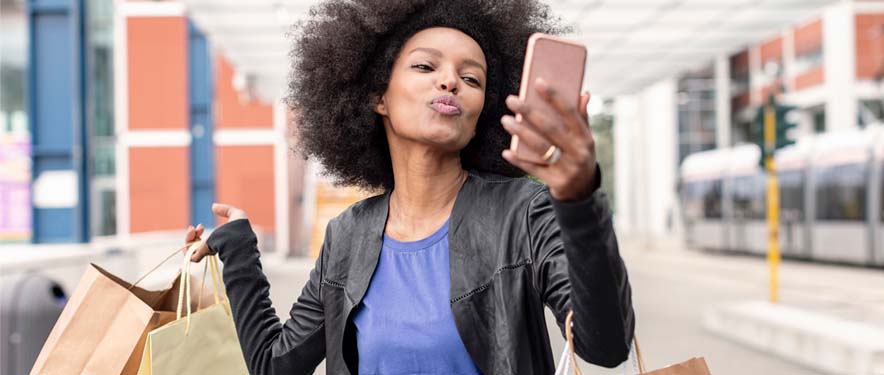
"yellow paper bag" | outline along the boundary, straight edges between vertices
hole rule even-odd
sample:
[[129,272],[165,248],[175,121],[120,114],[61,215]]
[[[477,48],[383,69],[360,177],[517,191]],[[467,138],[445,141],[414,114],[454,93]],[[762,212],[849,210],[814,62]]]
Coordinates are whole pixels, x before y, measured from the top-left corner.
[[[248,373],[234,324],[230,307],[221,279],[216,256],[207,256],[205,261],[212,277],[213,291],[216,304],[191,313],[188,301],[186,314],[182,315],[183,297],[190,293],[183,293],[179,299],[176,320],[152,331],[148,334],[138,374],[143,375],[211,374],[216,375],[247,375]],[[190,285],[189,270],[192,251],[188,251],[182,268],[181,289],[189,291]]]

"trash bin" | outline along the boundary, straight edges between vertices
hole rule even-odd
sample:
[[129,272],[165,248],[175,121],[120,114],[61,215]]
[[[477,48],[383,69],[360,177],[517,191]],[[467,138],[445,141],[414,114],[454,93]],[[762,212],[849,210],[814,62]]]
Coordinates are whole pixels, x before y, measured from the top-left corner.
[[45,341],[64,308],[67,298],[63,289],[59,284],[44,276],[33,272],[3,278],[0,290],[0,375],[20,375],[29,373]]

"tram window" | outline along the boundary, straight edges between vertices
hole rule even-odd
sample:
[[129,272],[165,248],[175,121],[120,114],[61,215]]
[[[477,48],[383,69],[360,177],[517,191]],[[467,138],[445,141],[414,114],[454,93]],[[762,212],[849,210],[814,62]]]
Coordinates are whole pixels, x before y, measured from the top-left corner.
[[721,199],[722,195],[721,180],[703,180],[686,182],[682,186],[681,194],[684,210],[685,218],[692,220],[697,220],[705,218],[710,219],[721,218]]
[[780,189],[780,215],[783,220],[798,221],[803,220],[804,204],[804,172],[801,170],[795,170],[791,171],[786,171],[778,173],[778,177]]
[[862,164],[850,164],[846,165],[839,165],[820,169],[815,172],[816,182],[816,193],[817,219],[824,220],[841,220],[862,221],[866,219],[866,194],[867,168]]
[[733,196],[734,212],[737,218],[744,219],[766,219],[766,178],[764,174],[759,173],[754,175],[742,176],[734,178]]
[[681,195],[685,218],[691,220],[701,219],[702,215],[702,201],[701,196],[702,186],[702,182],[698,181],[691,181],[689,182],[684,182],[681,188]]
[[704,217],[708,219],[718,219],[722,218],[722,180],[713,180],[711,181],[705,181],[707,187],[704,192]]

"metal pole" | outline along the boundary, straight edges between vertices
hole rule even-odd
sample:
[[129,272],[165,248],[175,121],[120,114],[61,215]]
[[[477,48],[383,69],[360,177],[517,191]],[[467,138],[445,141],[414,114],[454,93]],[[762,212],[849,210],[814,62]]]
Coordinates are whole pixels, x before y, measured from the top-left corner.
[[764,133],[766,156],[765,164],[767,173],[767,214],[769,233],[769,243],[767,257],[770,272],[769,279],[769,297],[771,303],[778,303],[778,268],[780,261],[780,256],[778,236],[779,228],[779,190],[773,154],[776,142],[776,126],[775,109],[770,101],[765,107]]

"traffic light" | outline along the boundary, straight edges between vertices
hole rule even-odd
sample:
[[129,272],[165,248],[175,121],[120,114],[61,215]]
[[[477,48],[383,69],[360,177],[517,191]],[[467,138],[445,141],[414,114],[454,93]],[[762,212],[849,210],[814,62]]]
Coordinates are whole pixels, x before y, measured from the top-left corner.
[[[758,164],[765,169],[765,162],[768,156],[772,156],[775,151],[781,148],[794,144],[796,142],[788,136],[789,131],[797,126],[795,123],[790,122],[787,118],[788,113],[797,108],[793,106],[783,105],[777,103],[774,96],[770,95],[766,104],[759,108],[754,120],[751,128],[753,143],[759,146],[762,154]],[[774,137],[768,145],[765,135],[766,116],[768,108],[773,109],[772,123],[769,125],[774,127],[772,135]]]
[[797,124],[790,122],[787,118],[787,114],[797,108],[793,106],[783,105],[775,105],[776,131],[776,144],[775,149],[780,149],[795,143],[795,140],[789,137],[788,134],[791,130],[797,127]]

